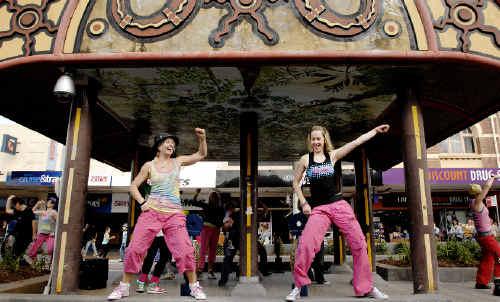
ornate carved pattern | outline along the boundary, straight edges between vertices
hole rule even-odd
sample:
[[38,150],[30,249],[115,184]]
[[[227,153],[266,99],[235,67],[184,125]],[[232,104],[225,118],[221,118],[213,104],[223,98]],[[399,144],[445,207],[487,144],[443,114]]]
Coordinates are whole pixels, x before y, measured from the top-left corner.
[[312,26],[315,30],[328,35],[346,37],[357,35],[370,28],[376,20],[380,12],[380,5],[378,0],[360,0],[360,8],[358,13],[348,16],[343,16],[331,9],[328,5],[326,0],[294,0],[293,2],[299,14],[303,17],[305,22],[308,26]]
[[223,47],[226,39],[228,39],[234,32],[235,27],[245,18],[252,26],[254,30],[258,35],[266,44],[271,45],[278,43],[279,39],[278,35],[269,25],[266,18],[263,14],[263,12],[268,4],[276,2],[279,0],[268,0],[269,2],[265,0],[205,0],[205,5],[208,7],[216,5],[219,6],[225,6],[228,10],[228,14],[222,17],[220,21],[217,29],[213,31],[209,38],[209,42],[213,47],[218,48]]
[[120,29],[137,38],[154,38],[171,33],[193,18],[196,7],[197,0],[179,0],[165,1],[165,4],[161,10],[149,16],[145,17],[139,16],[133,13],[130,4],[130,0],[110,0],[108,7],[111,18],[110,22],[114,22]]
[[2,42],[16,35],[24,36],[24,43],[23,47],[25,56],[28,56],[32,54],[32,48],[34,40],[32,35],[42,29],[46,29],[50,33],[54,33],[57,31],[57,27],[49,20],[45,16],[44,11],[46,8],[49,0],[42,0],[40,6],[31,4],[24,6],[17,5],[17,1],[11,0],[0,1],[0,5],[2,2],[7,3],[7,10],[13,12],[10,24],[10,28],[8,31],[0,32],[0,48],[2,43]]
[[[461,31],[460,36],[460,49],[464,52],[468,52],[470,48],[470,33],[476,30],[493,36],[497,47],[500,47],[500,31],[495,27],[484,24],[484,17],[482,13],[485,4],[483,0],[446,0],[445,2],[447,6],[447,14],[439,19],[434,25],[435,29],[443,30],[447,24],[452,25]],[[491,5],[495,5],[492,2]]]

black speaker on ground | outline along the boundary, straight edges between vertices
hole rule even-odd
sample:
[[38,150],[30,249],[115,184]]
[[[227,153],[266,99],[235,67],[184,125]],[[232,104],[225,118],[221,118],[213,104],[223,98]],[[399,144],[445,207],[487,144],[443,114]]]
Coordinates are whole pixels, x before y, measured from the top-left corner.
[[109,266],[108,263],[108,259],[103,259],[98,258],[94,259],[80,260],[79,289],[90,290],[97,289],[106,288],[107,284],[108,276],[108,270]]

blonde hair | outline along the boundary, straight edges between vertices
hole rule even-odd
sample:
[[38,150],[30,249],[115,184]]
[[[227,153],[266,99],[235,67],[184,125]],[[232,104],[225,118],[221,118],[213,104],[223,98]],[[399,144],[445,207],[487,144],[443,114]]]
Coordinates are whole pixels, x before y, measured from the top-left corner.
[[334,149],[328,130],[325,127],[316,125],[312,126],[307,137],[307,144],[309,152],[312,152],[311,137],[311,133],[314,131],[321,131],[322,134],[324,138],[324,150],[323,150],[325,153],[333,151]]
[[479,195],[482,191],[482,189],[480,185],[476,184],[470,184],[470,186],[468,190],[468,193],[473,196]]

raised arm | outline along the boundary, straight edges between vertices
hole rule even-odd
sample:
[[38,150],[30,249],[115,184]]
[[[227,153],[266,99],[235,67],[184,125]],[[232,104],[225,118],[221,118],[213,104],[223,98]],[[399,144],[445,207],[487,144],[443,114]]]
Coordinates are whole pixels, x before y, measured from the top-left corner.
[[208,205],[207,203],[198,200],[198,197],[201,191],[201,189],[197,189],[194,196],[193,197],[191,204],[194,206],[201,207],[204,211]]
[[306,155],[302,156],[297,165],[295,169],[294,175],[293,186],[294,191],[297,195],[299,200],[300,205],[304,214],[308,215],[311,213],[311,209],[304,196],[302,190],[301,185],[301,181],[305,170],[308,164],[308,155],[306,154]]
[[131,184],[129,188],[129,191],[131,195],[141,206],[145,203],[145,199],[141,194],[139,190],[139,186],[145,181],[146,181],[149,175],[149,171],[151,164],[151,162],[147,162],[147,163],[143,165],[140,171],[136,177],[134,179]]
[[482,188],[482,192],[476,196],[473,207],[475,212],[480,212],[482,209],[483,205],[483,201],[490,189],[495,179],[500,179],[500,175],[491,175],[484,186]]
[[39,200],[32,209],[33,213],[36,215],[42,215],[44,211],[45,210],[41,209],[42,207],[45,203],[45,201],[41,200]]
[[356,139],[333,151],[333,161],[336,162],[344,157],[356,148],[368,141],[374,137],[379,133],[385,133],[389,130],[390,126],[386,124],[383,124],[362,135]]
[[15,195],[10,195],[7,200],[6,203],[6,207],[5,212],[8,214],[13,215],[14,213],[14,209],[12,203],[12,202],[15,197]]
[[195,128],[195,132],[197,137],[198,137],[199,147],[197,152],[190,155],[179,156],[177,159],[181,166],[184,166],[191,165],[203,159],[207,156],[207,151],[206,134],[204,129],[199,128]]

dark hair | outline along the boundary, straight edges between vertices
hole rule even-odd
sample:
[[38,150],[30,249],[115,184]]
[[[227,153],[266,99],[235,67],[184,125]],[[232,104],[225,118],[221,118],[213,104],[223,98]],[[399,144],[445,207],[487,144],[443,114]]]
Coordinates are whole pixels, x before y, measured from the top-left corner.
[[166,139],[170,138],[170,139],[174,140],[175,144],[175,148],[173,154],[172,153],[172,158],[176,157],[177,148],[179,144],[179,140],[177,136],[167,133],[163,133],[155,136],[153,146],[152,145],[153,156],[157,156],[159,146],[160,146],[164,143]]
[[219,193],[216,191],[212,191],[209,195],[208,205],[211,207],[220,207],[221,201],[221,199]]
[[18,197],[14,197],[13,199],[12,197],[12,204],[15,205],[19,203],[21,205],[25,205],[27,204],[26,200]]
[[53,204],[53,209],[57,210],[58,208],[58,200],[55,198],[52,197],[48,198],[47,202],[52,202]]

